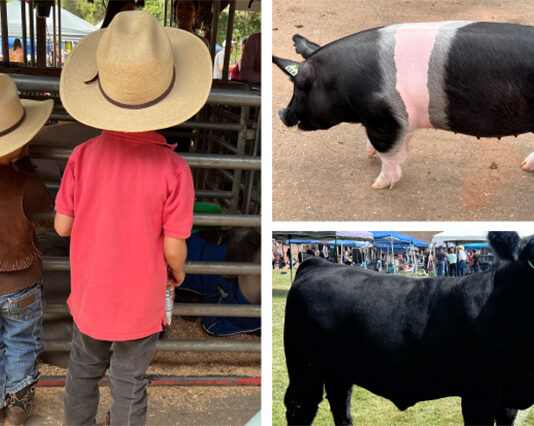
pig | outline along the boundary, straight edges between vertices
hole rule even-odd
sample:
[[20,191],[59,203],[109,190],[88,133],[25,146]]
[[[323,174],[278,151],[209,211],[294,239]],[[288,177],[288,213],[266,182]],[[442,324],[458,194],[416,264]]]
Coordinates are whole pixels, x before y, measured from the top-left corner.
[[[503,23],[462,21],[399,24],[366,30],[340,39],[321,47],[299,35],[292,37],[297,51],[305,58],[304,63],[273,56],[273,62],[287,74],[294,83],[294,93],[288,107],[279,110],[279,117],[285,125],[307,131],[329,128],[343,122],[360,123],[365,127],[369,140],[367,144],[368,157],[378,153],[382,163],[381,171],[371,187],[375,189],[393,188],[401,176],[401,165],[407,155],[407,143],[414,130],[420,128],[436,128],[479,137],[501,137],[534,131],[534,27]],[[534,171],[534,153],[530,153],[521,165],[524,170]]]

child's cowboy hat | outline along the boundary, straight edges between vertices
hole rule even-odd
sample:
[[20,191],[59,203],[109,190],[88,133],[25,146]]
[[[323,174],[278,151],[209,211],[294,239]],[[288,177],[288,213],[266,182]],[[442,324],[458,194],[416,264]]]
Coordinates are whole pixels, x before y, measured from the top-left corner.
[[65,109],[77,120],[87,125],[101,129],[131,132],[155,130],[170,127],[185,121],[199,111],[208,97],[212,81],[212,65],[210,55],[203,41],[195,35],[182,30],[162,27],[154,16],[145,11],[129,11],[119,13],[106,29],[99,30],[84,37],[67,57],[60,81],[60,96]]
[[0,157],[10,154],[27,144],[37,133],[41,129],[48,119],[51,113],[54,104],[53,100],[38,101],[22,99],[19,99],[18,92],[15,84],[11,78],[6,74],[0,74]]

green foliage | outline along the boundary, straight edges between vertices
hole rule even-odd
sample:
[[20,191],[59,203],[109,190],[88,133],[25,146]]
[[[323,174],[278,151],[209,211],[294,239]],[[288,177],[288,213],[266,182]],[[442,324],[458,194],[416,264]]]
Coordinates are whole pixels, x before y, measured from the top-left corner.
[[[86,0],[62,0],[61,6],[65,9],[87,21],[93,24],[96,24],[103,20],[106,12],[106,6],[110,0],[105,1],[101,0],[94,0],[93,5]],[[144,9],[152,14],[163,24],[164,4],[165,0],[146,0]]]
[[[261,32],[261,12],[235,11],[232,39],[236,42],[231,56],[232,58],[231,62],[236,63],[240,56],[239,45],[241,38],[256,33]],[[217,44],[222,45],[223,41],[226,40],[226,35],[228,23],[229,7],[228,7],[222,11],[219,18],[217,37]]]
[[159,21],[163,26],[163,19],[165,3],[165,0],[146,0],[145,3],[144,10],[154,15]]
[[90,3],[85,0],[62,0],[61,5],[62,8],[78,16],[94,25],[102,21],[105,15],[105,7],[102,0],[95,0],[93,4]]

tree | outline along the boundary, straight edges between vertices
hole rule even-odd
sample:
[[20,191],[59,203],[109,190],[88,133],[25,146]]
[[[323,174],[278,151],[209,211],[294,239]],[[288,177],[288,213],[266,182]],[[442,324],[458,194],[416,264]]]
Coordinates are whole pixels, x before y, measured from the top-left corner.
[[[232,55],[234,64],[238,61],[241,55],[241,53],[238,48],[239,43],[242,38],[261,31],[261,12],[235,11],[232,40],[236,41],[236,47]],[[228,24],[229,8],[227,7],[220,14],[219,19],[217,37],[217,43],[221,46],[226,37],[227,28]]]

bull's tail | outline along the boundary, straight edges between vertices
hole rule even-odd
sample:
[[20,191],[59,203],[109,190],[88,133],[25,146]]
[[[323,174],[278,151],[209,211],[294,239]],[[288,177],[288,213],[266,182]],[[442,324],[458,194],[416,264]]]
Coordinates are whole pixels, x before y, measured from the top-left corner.
[[[289,425],[302,425],[311,424],[316,414],[319,404],[323,398],[324,378],[324,370],[319,338],[311,325],[310,320],[307,316],[305,304],[296,291],[290,291],[288,295],[285,318],[284,343],[289,380],[289,385],[285,395],[286,415]],[[307,261],[300,266],[305,266]]]

